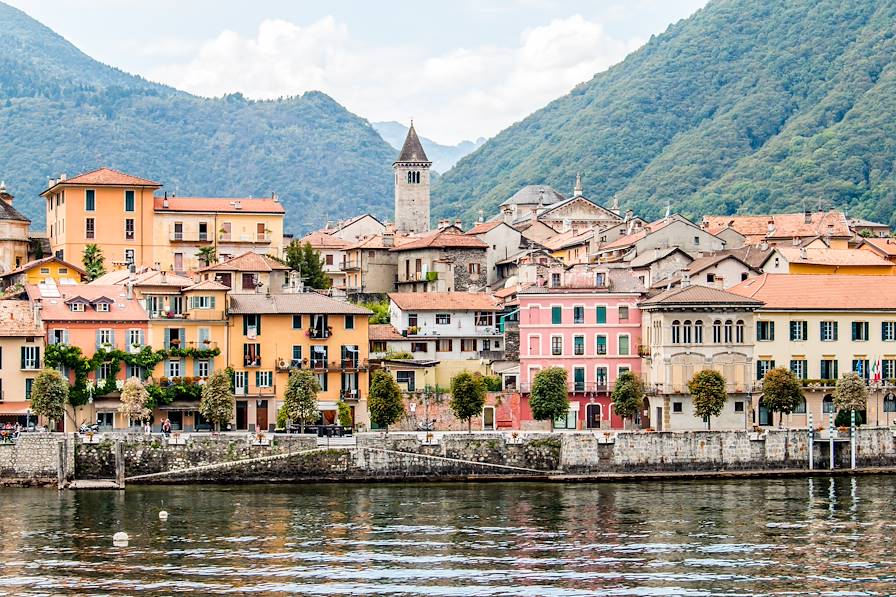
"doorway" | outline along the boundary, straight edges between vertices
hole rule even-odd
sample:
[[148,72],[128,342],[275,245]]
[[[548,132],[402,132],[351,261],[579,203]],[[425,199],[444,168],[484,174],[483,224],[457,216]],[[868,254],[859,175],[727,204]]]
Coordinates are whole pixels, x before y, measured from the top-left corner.
[[492,431],[495,430],[495,408],[492,406],[486,406],[483,410],[483,430],[488,430]]
[[586,428],[591,429],[598,429],[601,427],[602,409],[600,404],[595,403],[586,405]]
[[663,420],[662,413],[662,407],[658,406],[656,409],[656,428],[655,426],[656,431],[662,431]]
[[246,400],[238,400],[236,403],[236,430],[245,430],[248,428],[247,421],[247,417],[248,405]]
[[268,400],[256,400],[256,430],[261,431],[267,431],[268,425]]

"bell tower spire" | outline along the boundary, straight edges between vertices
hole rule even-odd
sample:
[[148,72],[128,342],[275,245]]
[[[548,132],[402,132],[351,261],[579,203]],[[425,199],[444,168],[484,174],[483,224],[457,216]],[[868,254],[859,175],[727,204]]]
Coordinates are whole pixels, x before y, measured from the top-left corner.
[[395,220],[396,232],[424,232],[430,229],[430,168],[432,163],[428,159],[412,122],[399,155],[393,164],[395,193]]

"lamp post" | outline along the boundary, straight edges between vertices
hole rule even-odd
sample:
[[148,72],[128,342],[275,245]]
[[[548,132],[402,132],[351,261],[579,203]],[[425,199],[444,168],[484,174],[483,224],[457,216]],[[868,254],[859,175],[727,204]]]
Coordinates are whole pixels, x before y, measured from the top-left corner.
[[28,429],[30,425],[30,420],[31,410],[30,408],[26,410],[26,427],[25,425],[26,430]]

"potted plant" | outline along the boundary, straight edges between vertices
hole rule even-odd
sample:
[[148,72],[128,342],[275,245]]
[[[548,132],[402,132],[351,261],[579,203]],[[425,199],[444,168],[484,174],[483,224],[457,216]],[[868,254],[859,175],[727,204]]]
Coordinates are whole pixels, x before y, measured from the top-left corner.
[[211,342],[211,340],[207,338],[203,340],[202,343],[206,345],[206,346],[210,344]]
[[180,342],[179,338],[174,338],[170,340],[170,344],[171,346],[176,348],[180,346]]

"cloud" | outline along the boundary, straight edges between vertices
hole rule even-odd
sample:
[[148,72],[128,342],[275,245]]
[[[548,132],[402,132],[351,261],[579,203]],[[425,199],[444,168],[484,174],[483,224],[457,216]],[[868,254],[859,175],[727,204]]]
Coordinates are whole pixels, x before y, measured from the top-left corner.
[[445,143],[492,135],[618,61],[641,44],[639,39],[620,40],[608,35],[601,24],[575,15],[522,31],[517,44],[506,47],[491,45],[454,49],[437,55],[420,47],[401,45],[373,46],[354,39],[346,25],[329,16],[306,25],[273,19],[263,21],[253,37],[226,30],[204,43],[186,59],[173,59],[149,72],[149,77],[204,96],[215,96],[238,91],[252,98],[276,98],[318,89],[328,94],[357,114],[372,121],[391,120],[408,121],[412,116],[423,134]]

